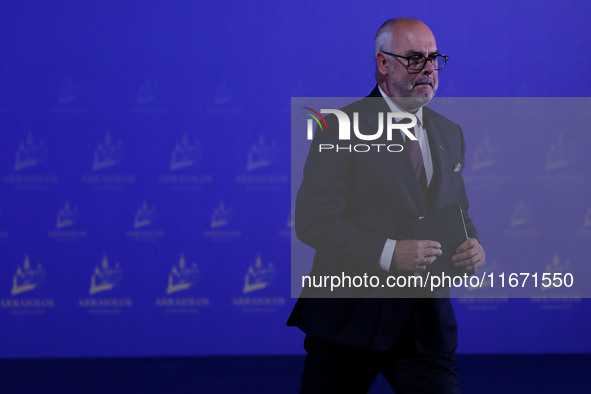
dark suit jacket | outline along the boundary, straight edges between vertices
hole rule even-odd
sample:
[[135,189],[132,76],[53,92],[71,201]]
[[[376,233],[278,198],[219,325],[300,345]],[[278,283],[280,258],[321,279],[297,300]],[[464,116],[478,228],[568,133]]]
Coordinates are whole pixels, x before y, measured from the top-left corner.
[[[462,205],[469,237],[476,238],[477,233],[467,213],[468,205],[462,174],[453,170],[456,163],[464,164],[465,145],[462,131],[459,126],[436,112],[423,107],[423,120],[428,136],[433,161],[434,173],[426,198],[422,195],[408,152],[391,153],[382,148],[380,152],[355,153],[342,150],[338,152],[318,152],[319,144],[347,145],[380,143],[405,145],[400,132],[394,129],[391,141],[386,141],[386,131],[380,141],[360,141],[352,132],[350,141],[338,141],[338,124],[335,115],[326,116],[329,132],[317,130],[305,165],[303,181],[297,196],[295,216],[296,233],[299,239],[316,250],[311,275],[333,274],[341,269],[352,275],[360,274],[377,275],[384,281],[387,275],[412,274],[408,272],[397,272],[393,264],[389,273],[380,268],[379,259],[387,238],[397,240],[412,239],[411,222],[457,200]],[[429,354],[453,351],[457,346],[457,327],[454,313],[448,298],[384,298],[384,292],[392,289],[367,288],[362,298],[299,298],[287,324],[298,327],[308,334],[337,343],[377,350],[385,350],[392,347],[414,309],[416,343],[419,350]],[[364,134],[374,134],[378,127],[378,112],[387,113],[391,111],[376,87],[369,96],[342,109],[353,120],[353,112],[359,112],[359,130]],[[315,297],[312,291],[304,297]]]

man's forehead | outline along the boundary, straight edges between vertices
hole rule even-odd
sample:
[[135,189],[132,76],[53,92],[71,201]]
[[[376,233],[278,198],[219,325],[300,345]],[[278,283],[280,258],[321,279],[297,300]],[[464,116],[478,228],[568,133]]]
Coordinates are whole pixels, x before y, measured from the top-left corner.
[[393,26],[393,31],[395,39],[394,45],[396,46],[398,51],[410,53],[412,52],[417,53],[432,53],[437,51],[436,41],[434,36],[430,29],[424,24],[418,21],[402,21]]

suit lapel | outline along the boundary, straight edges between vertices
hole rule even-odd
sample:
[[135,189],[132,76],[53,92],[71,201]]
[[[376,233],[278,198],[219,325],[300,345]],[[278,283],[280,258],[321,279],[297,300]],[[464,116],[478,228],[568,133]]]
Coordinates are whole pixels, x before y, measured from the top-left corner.
[[[404,181],[407,189],[411,195],[416,205],[418,210],[423,217],[426,213],[426,209],[424,200],[422,195],[417,177],[415,175],[413,164],[406,147],[402,152],[388,152],[385,148],[378,154],[387,155],[388,159],[392,162]],[[377,113],[382,112],[384,117],[384,132],[382,138],[378,142],[388,145],[393,144],[398,144],[405,147],[405,144],[400,132],[396,129],[392,134],[392,141],[386,141],[385,121],[386,122],[385,116],[390,110],[384,99],[378,91],[379,97],[382,99],[374,103],[372,101],[371,110],[365,116],[365,120],[370,126],[372,130],[378,130],[378,117]]]
[[434,193],[434,201],[431,207],[434,211],[441,206],[440,201],[442,194],[442,180],[441,174],[443,166],[443,160],[442,155],[446,153],[445,149],[446,145],[441,132],[437,130],[436,123],[431,121],[431,117],[429,115],[429,109],[424,106],[423,115],[423,120],[429,143],[433,166],[433,176],[430,184],[437,189],[435,190],[429,190],[429,194]]
[[406,185],[408,190],[412,197],[422,217],[426,215],[426,208],[423,196],[420,187],[418,179],[415,173],[414,167],[404,140],[399,130],[397,130],[392,133],[392,141],[389,143],[404,145],[404,151],[397,153],[393,153],[387,152],[388,157],[395,165]]

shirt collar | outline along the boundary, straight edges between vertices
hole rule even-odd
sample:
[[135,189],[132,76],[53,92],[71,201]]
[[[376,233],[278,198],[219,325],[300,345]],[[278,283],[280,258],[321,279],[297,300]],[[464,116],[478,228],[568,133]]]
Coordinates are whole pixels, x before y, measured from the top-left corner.
[[[379,90],[389,107],[391,112],[401,112],[408,113],[408,111],[403,110],[396,105],[391,99],[390,97],[386,95],[386,94],[378,84],[378,86]],[[422,106],[414,115],[416,116],[419,124],[423,126],[423,113]],[[395,119],[398,123],[402,118],[396,118],[395,116]]]

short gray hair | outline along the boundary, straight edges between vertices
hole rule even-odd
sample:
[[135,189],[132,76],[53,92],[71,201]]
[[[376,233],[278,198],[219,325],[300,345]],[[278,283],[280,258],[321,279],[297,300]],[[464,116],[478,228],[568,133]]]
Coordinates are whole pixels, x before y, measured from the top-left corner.
[[421,22],[417,19],[408,17],[400,17],[396,18],[390,19],[383,23],[376,33],[374,41],[374,58],[377,58],[377,53],[385,51],[390,51],[394,43],[395,38],[392,28],[395,23],[405,20],[411,20]]
[[394,41],[394,35],[392,30],[392,26],[396,21],[398,19],[389,19],[381,25],[377,32],[375,36],[374,43],[374,58],[377,58],[378,53],[386,50],[389,51]]

